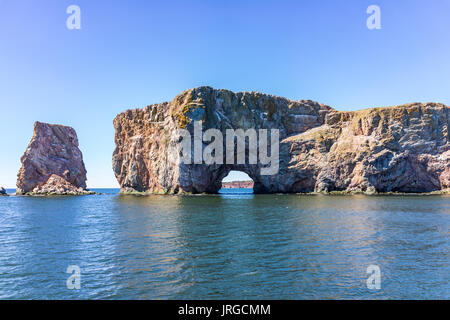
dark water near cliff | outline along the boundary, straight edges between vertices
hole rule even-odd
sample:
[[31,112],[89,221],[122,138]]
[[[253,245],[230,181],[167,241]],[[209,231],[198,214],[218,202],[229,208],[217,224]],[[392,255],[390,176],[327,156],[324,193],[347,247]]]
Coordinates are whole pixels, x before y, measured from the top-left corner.
[[[450,299],[449,231],[450,196],[417,196],[397,197],[264,195],[242,194],[236,189],[217,196],[120,196],[113,190],[102,190],[108,194],[94,196],[39,198],[10,196],[0,198],[0,299],[185,299],[248,298],[295,299],[316,298],[375,299],[383,298],[414,299]],[[81,269],[81,290],[69,290],[66,286],[68,265],[78,265]],[[381,268],[381,290],[368,290],[366,268],[373,264]]]

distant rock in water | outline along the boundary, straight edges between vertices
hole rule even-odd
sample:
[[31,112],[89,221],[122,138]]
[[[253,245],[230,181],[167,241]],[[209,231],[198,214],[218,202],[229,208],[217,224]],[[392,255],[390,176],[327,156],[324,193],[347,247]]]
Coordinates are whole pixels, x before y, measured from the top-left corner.
[[[114,120],[116,148],[113,155],[113,169],[123,192],[176,193],[216,193],[222,186],[221,180],[232,170],[243,171],[254,180],[254,193],[333,192],[428,192],[450,188],[449,106],[438,103],[413,103],[399,106],[368,109],[351,112],[337,111],[330,107],[310,100],[297,101],[256,92],[242,92],[236,93],[226,90],[217,90],[206,86],[184,91],[172,101],[148,106],[142,109],[128,110],[118,115]],[[222,164],[182,164],[179,129],[186,129],[194,137],[194,121],[203,121],[203,132],[210,128],[218,129],[225,138],[226,129],[280,129],[279,172],[274,175],[261,175],[262,164],[226,164],[225,158]],[[202,150],[211,143],[203,141]],[[248,142],[245,151],[248,156]]]
[[34,126],[33,137],[21,159],[22,165],[18,175],[17,186],[17,194],[41,195],[50,194],[88,194],[93,193],[86,189],[86,171],[81,152],[78,147],[78,141],[76,133],[73,128],[65,126],[36,122]]
[[234,189],[237,188],[245,188],[252,189],[254,185],[253,181],[233,181],[231,182],[222,182],[222,188]]
[[2,187],[0,187],[0,196],[4,196],[8,194],[7,193],[6,190]]

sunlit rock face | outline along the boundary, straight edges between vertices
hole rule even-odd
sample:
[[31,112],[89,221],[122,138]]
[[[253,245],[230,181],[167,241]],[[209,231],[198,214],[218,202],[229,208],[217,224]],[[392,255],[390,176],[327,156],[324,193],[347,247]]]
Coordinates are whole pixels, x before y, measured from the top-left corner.
[[449,107],[439,103],[415,103],[401,106],[369,109],[353,112],[332,112],[327,115],[324,125],[286,139],[292,143],[294,153],[298,153],[292,167],[315,172],[315,191],[355,191],[378,192],[426,192],[450,188],[450,150],[448,133],[449,121]]
[[[362,192],[425,192],[449,188],[450,182],[449,156],[450,152],[448,133],[449,121],[449,107],[438,103],[414,104],[349,112],[337,111],[328,106],[309,100],[296,101],[256,92],[242,92],[236,93],[226,90],[217,90],[207,86],[188,90],[175,97],[173,101],[148,106],[142,109],[128,110],[118,115],[114,120],[116,148],[113,155],[113,169],[123,192],[176,193],[216,193],[221,187],[221,181],[231,170],[244,171],[254,180],[254,193],[330,192],[335,191]],[[248,159],[249,143],[245,145],[246,162],[242,164],[227,164],[225,151],[222,163],[210,164],[186,164],[183,160],[179,129],[185,129],[194,137],[195,121],[202,121],[203,132],[209,129],[217,129],[223,134],[223,151],[225,149],[226,129],[279,129],[279,160],[276,174],[264,175],[261,169],[268,166],[260,163],[250,165]],[[212,142],[204,140],[201,146],[202,152]]]
[[73,128],[65,126],[36,122],[34,126],[33,136],[24,154],[21,159],[22,165],[18,175],[17,186],[17,194],[84,194],[91,193],[86,190],[86,171],[81,151],[78,147],[78,141],[76,133]]

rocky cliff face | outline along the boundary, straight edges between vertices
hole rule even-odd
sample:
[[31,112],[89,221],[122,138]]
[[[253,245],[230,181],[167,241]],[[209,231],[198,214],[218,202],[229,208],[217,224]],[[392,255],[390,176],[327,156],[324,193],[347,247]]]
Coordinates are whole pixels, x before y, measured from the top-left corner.
[[21,159],[22,165],[18,175],[17,186],[17,194],[85,194],[92,193],[86,190],[86,171],[81,152],[78,147],[78,141],[76,133],[73,128],[65,126],[36,122],[34,126],[33,137]]
[[[113,155],[113,169],[123,192],[178,193],[216,193],[220,188],[222,179],[232,170],[239,170],[248,174],[254,181],[255,193],[296,192],[323,192],[338,191],[361,192],[425,192],[450,188],[449,107],[438,103],[417,103],[393,107],[369,109],[353,112],[341,112],[324,105],[308,100],[296,101],[255,92],[234,93],[226,90],[216,90],[207,86],[184,91],[172,101],[148,106],[142,109],[128,110],[118,115],[114,120],[116,148]],[[200,164],[185,164],[182,160],[181,138],[178,129],[186,129],[194,137],[194,121],[202,121],[203,132],[214,127],[226,136],[226,129],[279,129],[279,169],[275,175],[261,175],[261,168],[268,167],[259,162],[255,164],[227,164],[226,160],[210,165]],[[210,142],[204,142],[201,146],[203,152]],[[244,149],[248,159],[249,141]]]

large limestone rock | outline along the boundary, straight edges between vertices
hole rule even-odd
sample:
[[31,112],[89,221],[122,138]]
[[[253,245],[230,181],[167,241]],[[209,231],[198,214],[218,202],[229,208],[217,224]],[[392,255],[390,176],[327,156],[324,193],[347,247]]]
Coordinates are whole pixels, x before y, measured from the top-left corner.
[[22,165],[18,175],[17,186],[17,194],[29,194],[33,195],[52,194],[87,194],[92,193],[86,189],[86,171],[81,152],[78,147],[78,141],[76,133],[73,128],[65,126],[36,122],[34,126],[33,136],[31,141],[21,159]]
[[[113,155],[113,169],[123,192],[176,193],[216,193],[220,188],[222,179],[232,170],[239,170],[248,174],[254,181],[254,191],[258,193],[293,192],[326,192],[337,191],[360,192],[426,192],[450,188],[449,107],[438,103],[414,103],[401,106],[369,109],[353,112],[341,112],[319,103],[308,100],[296,101],[256,92],[243,92],[237,93],[205,87],[184,91],[172,101],[148,106],[142,109],[128,110],[118,115],[114,120],[116,148]],[[194,136],[194,121],[203,120],[203,131],[212,128],[220,130],[225,138],[225,129],[280,129],[279,170],[276,175],[261,175],[261,163],[252,165],[248,164],[220,164],[186,164],[181,161],[180,135],[177,129],[186,129]],[[210,143],[204,141],[203,149]]]

